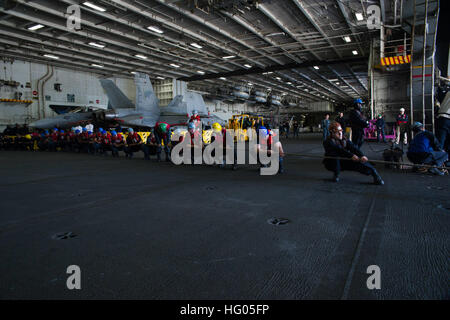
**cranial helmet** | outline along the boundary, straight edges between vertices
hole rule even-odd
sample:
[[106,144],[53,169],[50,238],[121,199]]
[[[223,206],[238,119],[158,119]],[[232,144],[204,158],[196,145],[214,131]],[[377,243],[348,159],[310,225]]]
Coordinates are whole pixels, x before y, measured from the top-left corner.
[[165,123],[160,123],[159,126],[159,130],[162,132],[167,132],[168,128],[167,129],[167,124]]
[[259,132],[264,136],[262,137],[267,137],[269,134],[269,132],[267,128],[263,126],[262,125],[259,129]]
[[341,127],[341,124],[337,122],[332,122],[329,126],[329,131],[338,131],[338,128]]
[[222,126],[218,123],[216,122],[212,124],[212,127],[214,131],[218,132],[222,130]]

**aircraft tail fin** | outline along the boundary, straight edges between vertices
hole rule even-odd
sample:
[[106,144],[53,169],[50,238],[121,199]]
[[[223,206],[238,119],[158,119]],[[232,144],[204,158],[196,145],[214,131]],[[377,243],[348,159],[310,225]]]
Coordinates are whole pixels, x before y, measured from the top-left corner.
[[160,116],[159,100],[154,93],[152,85],[148,74],[136,72],[135,76],[136,94],[136,111],[143,112],[150,116],[156,117],[156,118]]
[[193,110],[197,110],[200,116],[204,116],[208,115],[208,111],[205,103],[201,94],[194,92],[187,91],[184,95],[177,95],[169,104],[164,110],[169,113],[178,114],[184,114],[191,115]]
[[133,104],[129,99],[116,85],[112,80],[106,79],[100,79],[100,82],[108,97],[108,109],[130,108],[134,108]]

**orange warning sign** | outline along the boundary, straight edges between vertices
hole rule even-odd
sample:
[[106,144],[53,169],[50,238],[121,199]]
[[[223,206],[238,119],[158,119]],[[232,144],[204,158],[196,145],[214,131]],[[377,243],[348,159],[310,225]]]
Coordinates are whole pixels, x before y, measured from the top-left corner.
[[408,56],[401,56],[387,57],[381,58],[381,62],[382,66],[396,65],[401,64],[406,64],[411,62],[411,55],[406,55]]

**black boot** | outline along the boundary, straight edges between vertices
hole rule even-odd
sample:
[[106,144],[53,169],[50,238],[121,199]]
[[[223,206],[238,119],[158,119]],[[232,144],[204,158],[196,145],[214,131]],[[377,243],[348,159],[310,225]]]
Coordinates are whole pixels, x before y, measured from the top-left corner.
[[375,169],[374,172],[372,174],[374,180],[373,183],[377,185],[384,185],[384,182],[381,177]]
[[279,174],[283,174],[285,172],[283,164],[284,164],[284,158],[280,157],[279,160],[279,168],[278,172]]

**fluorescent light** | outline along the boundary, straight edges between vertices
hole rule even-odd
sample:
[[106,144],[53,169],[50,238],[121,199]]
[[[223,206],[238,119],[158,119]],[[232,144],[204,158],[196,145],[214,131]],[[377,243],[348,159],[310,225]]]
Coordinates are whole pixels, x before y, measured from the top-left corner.
[[249,82],[248,85],[249,86],[253,86],[253,84]]
[[292,82],[287,82],[287,84],[292,85]]
[[363,14],[361,13],[355,13],[355,15],[358,21],[360,21],[364,20]]
[[102,68],[104,67],[104,66],[96,64],[91,64],[91,66]]
[[42,56],[54,59],[59,59],[59,57],[54,55],[49,54],[45,54]]
[[166,78],[159,76],[157,76],[157,79],[164,80]]
[[37,24],[35,25],[34,25],[30,27],[27,27],[29,28],[27,29],[32,31],[40,29],[44,27],[45,26],[41,24]]
[[104,48],[106,46],[104,45],[93,42],[90,42],[89,45],[100,48]]
[[101,7],[96,5],[89,2],[85,2],[83,3],[86,7],[87,6],[91,8],[102,12],[106,11],[107,10]]
[[157,33],[163,34],[162,33],[164,32],[158,28],[154,26],[150,26],[146,28],[148,29]]
[[230,59],[235,57],[235,55],[232,55],[228,56],[224,56],[223,59]]
[[173,63],[172,63],[169,65],[176,68],[179,68],[181,66]]
[[196,48],[202,49],[201,48],[203,47],[198,44],[196,43],[191,43],[190,45]]
[[199,70],[196,72],[203,75],[206,73],[204,71]]
[[134,56],[142,59],[147,59],[147,57],[143,55],[137,54]]
[[248,64],[244,64],[244,67],[249,68],[253,67],[252,66]]
[[224,77],[220,77],[221,80],[226,80],[226,78]]
[[347,43],[351,42],[351,38],[349,36],[345,36],[344,39]]
[[358,55],[358,51],[356,50],[354,50],[352,51],[353,55]]
[[314,69],[319,70],[319,67],[318,66],[314,66]]
[[281,80],[281,78],[279,77],[274,77],[278,80]]
[[137,73],[133,71],[129,72],[132,74],[136,74]]

